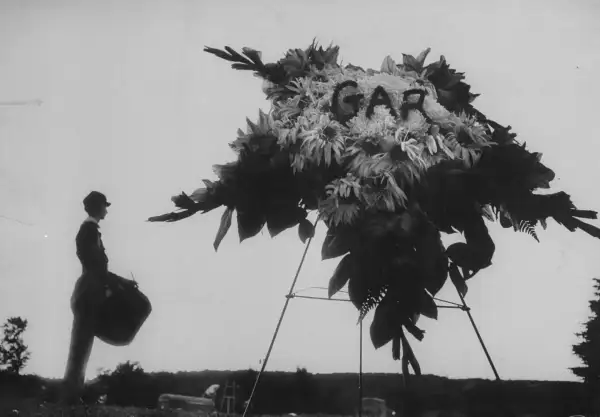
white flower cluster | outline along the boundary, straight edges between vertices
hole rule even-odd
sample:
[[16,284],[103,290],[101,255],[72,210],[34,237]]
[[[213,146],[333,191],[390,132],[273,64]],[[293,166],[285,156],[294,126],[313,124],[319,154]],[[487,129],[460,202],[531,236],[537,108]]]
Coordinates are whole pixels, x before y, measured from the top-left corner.
[[[388,56],[383,62],[381,72],[327,65],[323,70],[314,69],[309,76],[292,81],[288,86],[274,94],[275,100],[269,116],[269,126],[276,136],[280,147],[291,150],[290,162],[295,172],[330,166],[333,162],[347,169],[348,178],[330,183],[327,201],[322,202],[326,217],[335,222],[348,221],[365,206],[374,206],[393,211],[404,206],[407,200],[402,186],[413,183],[428,168],[446,159],[460,159],[468,167],[477,160],[482,146],[490,146],[490,140],[484,128],[475,120],[464,115],[455,115],[438,103],[435,88],[426,80],[420,78],[417,73],[400,70]],[[340,84],[351,80],[356,101],[354,115],[342,124],[333,110],[336,90]],[[424,92],[418,109],[412,108],[401,117],[403,106],[418,100],[416,96],[403,97],[407,90]],[[353,193],[338,192],[336,186],[347,185],[351,180]],[[274,87],[268,84],[263,90],[272,93]],[[349,104],[345,101],[337,104],[347,108]],[[284,91],[285,97],[276,96]]]

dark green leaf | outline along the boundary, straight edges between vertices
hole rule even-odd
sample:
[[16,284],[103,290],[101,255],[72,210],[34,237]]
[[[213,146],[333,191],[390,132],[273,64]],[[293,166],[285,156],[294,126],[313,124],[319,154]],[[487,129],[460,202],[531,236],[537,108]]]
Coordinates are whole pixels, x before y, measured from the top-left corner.
[[513,226],[511,219],[503,212],[501,213],[500,214],[500,223],[503,228],[509,228]]
[[267,215],[267,226],[271,237],[275,237],[280,233],[289,228],[293,227],[298,224],[301,220],[305,219],[307,214],[305,210],[297,206],[281,206],[279,207],[272,207]]
[[448,274],[448,257],[439,232],[435,226],[428,222],[424,222],[420,227],[420,231],[415,239],[416,258],[424,281],[425,288],[434,296],[438,293],[445,284]]
[[235,62],[235,58],[229,54],[221,50],[214,48],[208,47],[204,47],[204,51],[215,55],[225,60],[231,61]]
[[270,167],[273,169],[278,169],[284,167],[289,167],[289,153],[287,152],[281,151],[274,154],[274,155],[270,157]]
[[322,260],[325,260],[341,256],[349,252],[350,248],[348,244],[339,237],[332,235],[327,235],[324,240],[322,248]]
[[400,328],[401,330],[400,316],[395,310],[394,305],[389,303],[382,303],[376,308],[373,320],[370,327],[370,335],[373,346],[377,349],[382,347],[391,341],[393,337],[398,335]]
[[299,224],[298,229],[299,236],[302,242],[302,243],[306,243],[306,241],[310,238],[314,237],[315,231],[315,225],[314,225],[307,219],[302,219]]
[[408,70],[413,70],[419,72],[422,70],[422,66],[417,59],[416,59],[411,55],[407,54],[403,54],[403,64],[406,68]]
[[244,57],[230,47],[226,46],[225,45],[225,50],[230,53],[231,57],[237,62],[249,62],[247,58]]
[[[368,299],[370,294],[368,285],[369,275],[363,274],[361,270],[357,268],[356,274],[352,276],[348,283],[348,291],[349,297],[352,303],[357,309],[362,310],[364,304]],[[375,307],[373,305],[367,307]]]
[[209,189],[213,188],[218,184],[214,182],[206,179],[204,179],[202,180],[208,190]]
[[[425,289],[435,296],[443,287],[447,279],[448,275],[448,271],[447,264],[448,260],[445,256],[441,261],[436,264],[437,268],[432,268],[432,270],[424,276],[425,284]],[[435,260],[430,261],[433,263]]]
[[459,270],[455,263],[451,263],[449,271],[450,278],[460,294],[462,295],[462,297],[466,296],[468,289],[465,280]]
[[330,298],[343,288],[349,280],[356,272],[356,263],[354,258],[352,254],[348,254],[340,261],[329,282],[328,291],[328,297]]
[[146,220],[149,222],[173,222],[181,220],[189,217],[198,212],[194,210],[184,210],[186,211],[173,212],[151,217]]
[[394,232],[398,228],[402,226],[403,222],[407,223],[411,220],[409,216],[401,216],[395,213],[387,212],[379,212],[371,214],[367,217],[362,225],[362,233],[370,238],[377,239],[381,238]]
[[509,131],[513,128],[510,126],[504,127],[497,123],[493,121],[488,119],[487,122],[493,129],[492,137],[492,141],[502,145],[507,144],[513,143],[517,133],[512,133]]
[[407,331],[414,337],[418,340],[421,341],[423,340],[425,332],[410,321],[408,321],[404,323],[404,325]]
[[438,316],[438,309],[433,298],[426,292],[422,290],[421,295],[421,304],[420,313],[429,318],[437,320]]
[[419,69],[422,70],[424,65],[425,60],[431,50],[432,49],[428,47],[423,51],[416,57],[416,61],[419,63],[420,67]]
[[322,260],[330,259],[344,255],[357,245],[357,237],[354,231],[347,227],[339,227],[334,229],[330,228],[324,241],[321,252]]
[[227,233],[231,225],[233,210],[232,208],[227,208],[223,213],[221,219],[220,226],[217,233],[213,246],[216,252],[220,244],[223,239]]
[[242,212],[238,207],[237,212],[238,233],[240,238],[240,243],[247,239],[253,237],[259,233],[262,229],[266,223],[266,219],[263,213],[257,210]]
[[184,191],[180,195],[174,196],[171,199],[175,206],[182,209],[192,209],[196,204],[196,202],[191,199]]

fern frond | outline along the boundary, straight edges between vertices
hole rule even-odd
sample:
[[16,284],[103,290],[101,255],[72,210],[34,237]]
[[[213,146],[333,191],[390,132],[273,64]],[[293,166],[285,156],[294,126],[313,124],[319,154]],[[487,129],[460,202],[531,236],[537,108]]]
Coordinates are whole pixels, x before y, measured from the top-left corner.
[[[514,231],[526,233],[533,237],[536,241],[540,242],[535,228],[537,224],[537,220],[519,220],[513,216],[502,207],[489,206],[491,211],[497,220],[501,220],[502,215],[512,224]],[[545,220],[541,222],[545,230],[546,224]],[[506,227],[511,227],[507,225]]]
[[387,293],[388,289],[388,285],[384,285],[377,291],[373,289],[369,289],[367,296],[364,301],[363,301],[359,311],[359,318],[358,322],[361,322],[367,314],[377,306],[382,300]]
[[514,224],[514,230],[519,232],[523,232],[528,234],[532,236],[538,243],[539,241],[537,234],[535,230],[535,223],[537,222],[533,222],[528,220],[522,220],[515,223]]
[[[499,220],[502,222],[504,227],[510,227],[511,224],[514,230],[513,231],[526,233],[533,237],[539,243],[539,239],[535,227],[537,224],[537,220],[520,220],[512,215],[503,207],[489,206],[491,213],[495,216],[495,220]],[[545,220],[541,222],[545,230],[546,224]]]

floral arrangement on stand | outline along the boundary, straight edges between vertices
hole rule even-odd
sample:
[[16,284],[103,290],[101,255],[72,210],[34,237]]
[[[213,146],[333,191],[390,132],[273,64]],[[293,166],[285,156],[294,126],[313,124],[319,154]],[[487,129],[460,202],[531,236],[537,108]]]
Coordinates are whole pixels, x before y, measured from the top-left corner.
[[[577,210],[567,193],[535,194],[534,190],[549,187],[555,173],[541,163],[541,153],[528,151],[511,130],[491,120],[471,105],[477,94],[472,94],[463,74],[450,68],[444,57],[425,66],[428,48],[416,57],[404,54],[401,64],[386,56],[379,71],[338,63],[339,46],[323,49],[314,42],[306,49],[291,49],[277,63],[263,63],[260,52],[246,47],[239,53],[227,46],[222,50],[206,47],[205,51],[231,62],[234,69],[252,71],[264,80],[263,90],[273,105],[268,115],[260,110],[257,122],[247,120],[248,126],[230,145],[239,157],[234,162],[214,166],[218,181],[204,180],[204,187],[171,198],[179,210],[147,219],[156,222],[172,222],[225,206],[214,244],[215,251],[228,231],[235,212],[240,242],[256,235],[266,225],[272,237],[294,226],[303,242],[314,235],[314,226],[307,218],[308,213],[316,210],[329,229],[322,247],[323,260],[343,256],[329,282],[329,297],[348,284],[348,293],[362,320],[369,311],[375,310],[370,335],[375,349],[392,342],[392,357],[402,360],[403,371],[408,376],[409,364],[417,374],[421,369],[407,338],[407,332],[420,341],[425,333],[416,325],[420,315],[436,320],[438,312],[433,298],[449,277],[463,297],[467,291],[466,281],[491,264],[495,248],[484,218],[529,234],[538,241],[536,225],[545,228],[548,217],[572,231],[580,229],[600,239],[600,229],[579,219],[596,219],[596,211]],[[440,234],[462,233],[465,241],[444,247]]]

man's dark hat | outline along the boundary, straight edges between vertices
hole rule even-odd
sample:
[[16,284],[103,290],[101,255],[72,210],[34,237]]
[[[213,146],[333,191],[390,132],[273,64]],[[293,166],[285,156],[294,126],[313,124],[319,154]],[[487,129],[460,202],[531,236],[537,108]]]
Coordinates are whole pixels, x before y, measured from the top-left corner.
[[107,207],[111,205],[107,200],[105,195],[97,191],[92,191],[83,199],[83,204],[85,208],[96,208],[102,206],[100,205],[104,205]]

